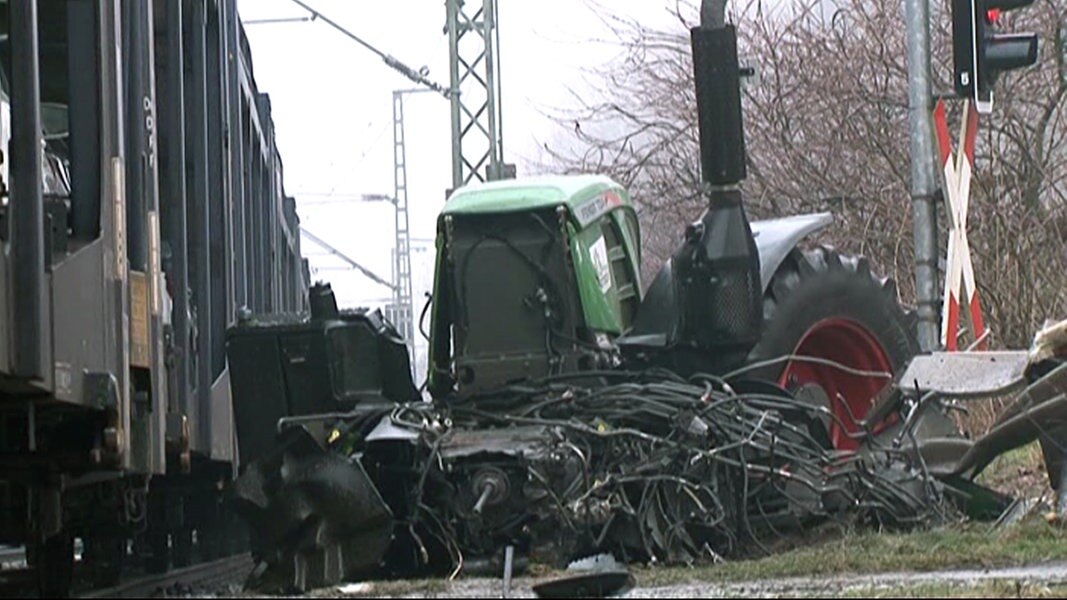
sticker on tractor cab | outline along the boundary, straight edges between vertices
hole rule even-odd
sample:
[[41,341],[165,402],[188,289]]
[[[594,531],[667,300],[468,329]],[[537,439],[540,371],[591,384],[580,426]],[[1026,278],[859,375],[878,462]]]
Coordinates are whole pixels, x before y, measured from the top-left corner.
[[606,293],[612,288],[612,279],[610,265],[605,241],[603,236],[598,236],[597,240],[590,246],[590,255],[592,263],[596,272],[599,285],[602,292]]
[[615,191],[607,191],[578,206],[575,210],[575,216],[582,227],[587,226],[602,215],[623,204],[621,197]]

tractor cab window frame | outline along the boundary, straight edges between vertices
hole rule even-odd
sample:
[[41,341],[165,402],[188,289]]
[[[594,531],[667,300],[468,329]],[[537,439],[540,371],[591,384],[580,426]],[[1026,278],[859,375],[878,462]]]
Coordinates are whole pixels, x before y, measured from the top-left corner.
[[623,332],[627,331],[633,324],[640,302],[640,286],[638,274],[634,272],[623,243],[624,238],[620,225],[621,220],[632,230],[631,217],[623,211],[615,210],[601,218],[600,231],[606,246],[613,284],[616,293],[618,312]]
[[[382,385],[379,375],[380,369],[380,358],[377,351],[376,341],[367,328],[354,323],[326,327],[328,360],[332,391],[338,400],[351,402],[372,394]],[[350,359],[354,356],[360,356],[359,362]]]

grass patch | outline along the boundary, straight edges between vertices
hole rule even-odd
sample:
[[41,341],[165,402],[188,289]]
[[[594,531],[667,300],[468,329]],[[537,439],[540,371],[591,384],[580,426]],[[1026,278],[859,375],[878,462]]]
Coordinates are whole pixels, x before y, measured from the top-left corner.
[[966,524],[907,534],[866,532],[848,534],[760,559],[726,562],[718,565],[674,568],[644,567],[637,569],[635,573],[641,586],[708,581],[734,581],[806,576],[907,571],[929,571],[952,568],[986,568],[1014,566],[1067,559],[1067,530],[1034,517],[1004,531],[990,532],[988,524]]

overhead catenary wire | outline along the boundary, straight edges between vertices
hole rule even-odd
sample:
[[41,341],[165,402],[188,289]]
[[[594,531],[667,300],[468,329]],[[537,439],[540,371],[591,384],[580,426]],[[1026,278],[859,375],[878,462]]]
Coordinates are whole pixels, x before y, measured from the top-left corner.
[[357,270],[375,282],[391,289],[395,288],[394,284],[379,276],[349,257],[345,254],[321,238],[310,232],[305,227],[301,226],[299,231],[313,242],[329,252],[331,254],[343,260]]
[[380,50],[301,0],[291,0],[312,14],[314,19],[320,19],[344,35],[378,56],[384,63],[410,80],[440,94],[446,98],[451,98],[451,92],[449,88],[441,85],[427,78],[424,69],[417,71],[413,69],[394,57]]

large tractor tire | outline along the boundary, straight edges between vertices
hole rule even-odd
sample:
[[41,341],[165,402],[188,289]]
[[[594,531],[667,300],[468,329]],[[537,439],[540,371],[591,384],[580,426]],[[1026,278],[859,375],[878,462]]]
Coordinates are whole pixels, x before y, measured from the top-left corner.
[[[748,358],[748,363],[791,357],[768,365],[752,373],[757,377],[774,381],[798,397],[829,409],[833,417],[822,420],[826,443],[835,449],[852,450],[859,446],[857,435],[863,428],[856,422],[864,419],[878,395],[891,380],[884,376],[859,375],[825,362],[806,361],[799,357],[812,357],[843,365],[854,371],[899,374],[919,349],[915,329],[915,314],[900,305],[895,284],[891,279],[874,277],[866,258],[841,255],[826,246],[809,251],[794,249],[776,272],[764,295],[763,336]],[[888,423],[874,426],[875,432]]]

